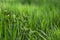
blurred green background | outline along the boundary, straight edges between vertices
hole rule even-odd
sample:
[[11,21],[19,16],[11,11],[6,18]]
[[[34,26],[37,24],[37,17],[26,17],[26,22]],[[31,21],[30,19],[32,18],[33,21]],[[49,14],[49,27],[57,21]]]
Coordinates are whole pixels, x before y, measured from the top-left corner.
[[0,40],[60,40],[60,0],[0,0]]

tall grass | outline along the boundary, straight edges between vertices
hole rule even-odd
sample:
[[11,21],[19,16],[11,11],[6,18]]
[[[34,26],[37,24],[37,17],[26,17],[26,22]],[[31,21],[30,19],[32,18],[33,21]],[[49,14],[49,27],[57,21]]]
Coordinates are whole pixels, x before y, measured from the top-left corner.
[[51,4],[45,4],[40,6],[32,5],[27,5],[29,4],[25,5],[18,4],[16,5],[17,4],[10,5],[12,4],[3,3],[2,5],[1,3],[0,10],[0,40],[60,40],[60,35],[59,37],[60,33],[60,11],[59,13],[60,10],[58,6],[54,6],[56,5],[49,3]]

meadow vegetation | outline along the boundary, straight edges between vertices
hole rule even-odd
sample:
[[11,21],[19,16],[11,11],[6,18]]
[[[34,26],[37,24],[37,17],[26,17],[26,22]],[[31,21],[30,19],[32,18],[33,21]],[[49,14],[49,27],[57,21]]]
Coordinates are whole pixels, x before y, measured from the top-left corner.
[[10,0],[7,0],[3,1],[5,0],[0,0],[0,40],[60,40],[60,6],[59,2],[60,2],[59,0],[12,0],[8,1]]

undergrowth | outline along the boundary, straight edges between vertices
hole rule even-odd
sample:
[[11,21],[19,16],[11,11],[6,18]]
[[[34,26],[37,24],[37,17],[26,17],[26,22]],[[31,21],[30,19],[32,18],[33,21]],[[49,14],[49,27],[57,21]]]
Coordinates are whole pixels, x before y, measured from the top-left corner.
[[54,6],[55,5],[47,5],[49,6],[44,5],[37,7],[39,6],[33,5],[11,5],[7,4],[9,5],[1,5],[0,8],[0,40],[60,40],[60,35],[59,37],[60,33],[60,12],[59,8]]

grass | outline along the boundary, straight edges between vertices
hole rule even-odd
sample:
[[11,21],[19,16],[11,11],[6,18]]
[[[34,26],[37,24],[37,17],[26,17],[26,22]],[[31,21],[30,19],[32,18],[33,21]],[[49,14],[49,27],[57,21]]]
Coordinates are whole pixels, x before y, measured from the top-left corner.
[[1,3],[0,10],[0,40],[60,40],[60,35],[59,37],[60,33],[60,14],[59,10],[60,12],[59,6],[54,6],[56,5],[49,3],[51,4],[46,4],[38,6],[31,4],[33,5],[27,5],[29,4],[25,5],[27,4],[24,5],[20,4],[14,5],[16,4],[10,5],[12,4],[7,4],[3,3],[2,5]]

